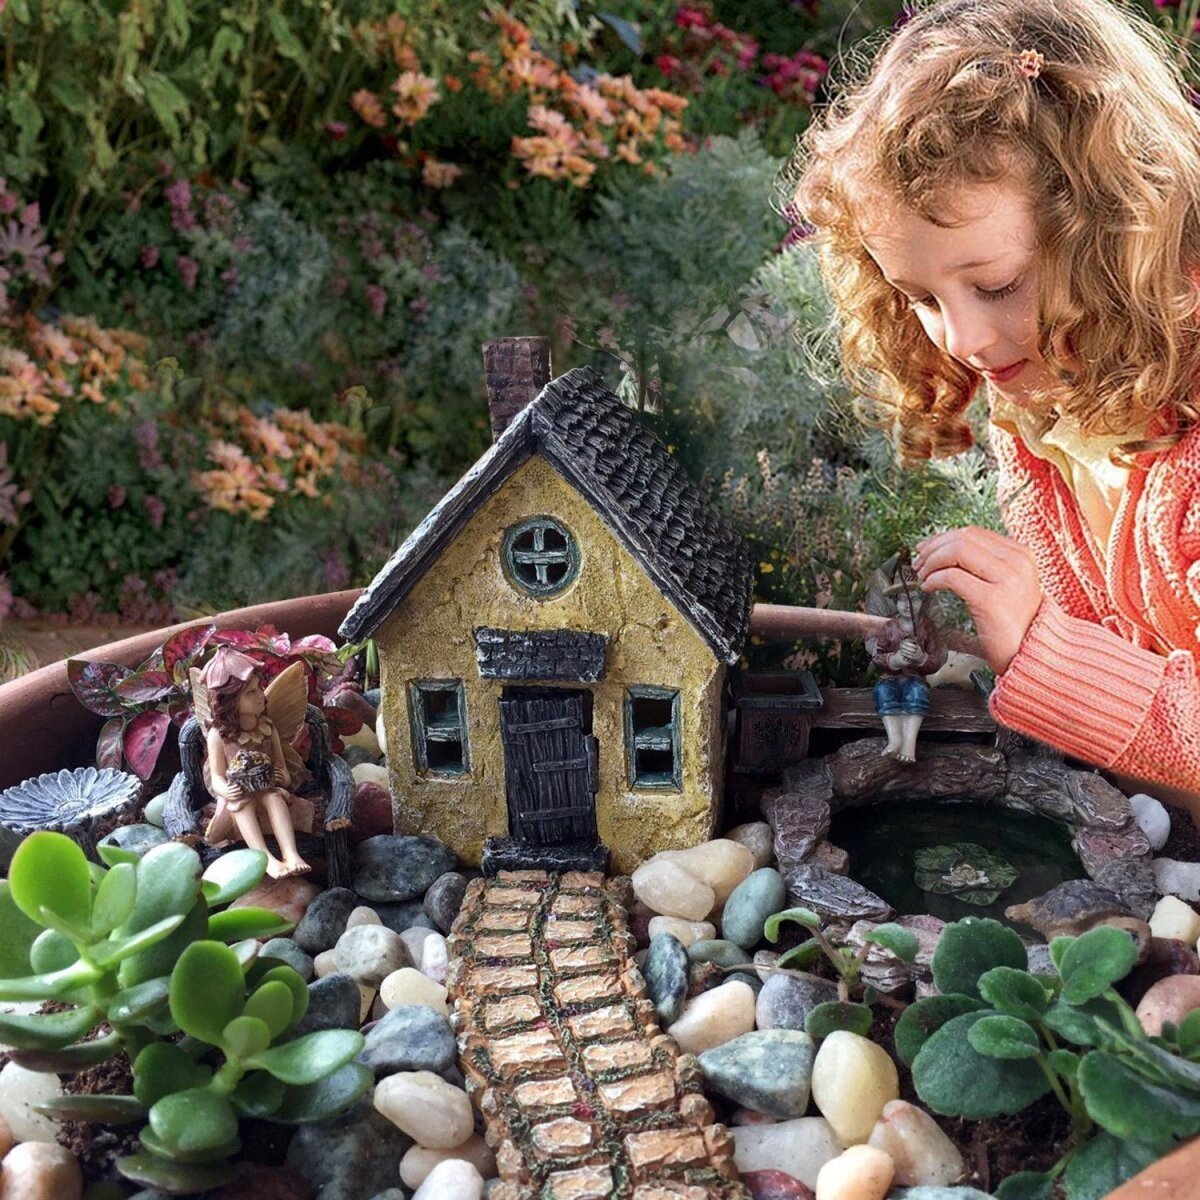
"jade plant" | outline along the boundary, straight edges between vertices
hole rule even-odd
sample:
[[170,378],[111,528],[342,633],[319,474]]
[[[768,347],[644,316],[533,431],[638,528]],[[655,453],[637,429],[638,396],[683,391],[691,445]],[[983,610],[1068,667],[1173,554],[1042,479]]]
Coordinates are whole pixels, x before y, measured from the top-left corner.
[[1013,1114],[1052,1092],[1071,1117],[1073,1137],[1065,1155],[1047,1172],[1021,1172],[1003,1181],[996,1193],[998,1200],[1049,1200],[1061,1175],[1068,1200],[1097,1200],[1189,1136],[1200,1132],[1200,1012],[1193,1013],[1177,1027],[1166,1025],[1163,1036],[1148,1036],[1132,1008],[1114,987],[1135,965],[1138,949],[1126,931],[1100,924],[1079,937],[1057,937],[1049,945],[1054,975],[1028,972],[1026,948],[1014,931],[991,919],[967,918],[945,927],[932,960],[933,980],[941,994],[913,1002],[894,1028],[897,1053],[910,1066],[917,1094],[934,1112],[975,1119]]
[[873,944],[888,951],[901,961],[910,964],[915,960],[919,947],[918,939],[912,932],[895,923],[880,924],[866,934],[859,949],[839,946],[822,930],[820,917],[810,909],[798,907],[775,913],[764,923],[764,935],[772,944],[779,940],[782,925],[786,922],[799,924],[812,932],[809,939],[783,953],[774,964],[776,969],[807,966],[823,954],[837,974],[838,1000],[816,1005],[805,1019],[805,1031],[815,1038],[822,1038],[837,1030],[846,1030],[865,1036],[873,1023],[872,1004],[877,1002],[890,1006],[900,1006],[860,979],[861,971]]
[[186,1194],[222,1185],[237,1175],[229,1159],[239,1148],[238,1119],[249,1116],[290,1123],[324,1119],[343,1111],[369,1088],[373,1074],[355,1060],[365,1041],[357,1030],[332,1030],[293,1036],[308,1006],[308,987],[293,967],[258,957],[259,941],[289,931],[293,923],[264,908],[226,906],[259,884],[266,869],[266,854],[243,849],[220,856],[203,874],[197,852],[181,843],[162,844],[141,856],[113,846],[99,848],[107,867],[89,863],[76,843],[56,832],[38,832],[24,840],[13,856],[8,881],[0,881],[0,1001],[54,1001],[61,1011],[0,1015],[0,1041],[13,1047],[10,1058],[28,1069],[73,1074],[126,1051],[133,1067],[133,1094],[61,1096],[38,1108],[51,1117],[123,1124],[142,1122],[139,1151],[116,1161],[126,1178],[171,1194]]

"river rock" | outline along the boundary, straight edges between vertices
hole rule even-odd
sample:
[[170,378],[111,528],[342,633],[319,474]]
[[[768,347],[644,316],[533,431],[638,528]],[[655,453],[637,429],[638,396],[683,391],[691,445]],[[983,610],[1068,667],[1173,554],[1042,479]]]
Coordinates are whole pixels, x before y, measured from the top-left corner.
[[1148,794],[1140,793],[1129,797],[1129,803],[1134,819],[1145,835],[1152,849],[1157,852],[1162,849],[1169,837],[1171,826],[1170,815],[1162,803]]
[[297,1037],[308,1033],[332,1029],[358,1029],[361,999],[358,985],[350,975],[336,972],[308,984],[309,1007],[291,1037]]
[[724,836],[746,846],[752,853],[755,870],[772,865],[774,861],[773,834],[770,825],[764,821],[738,825]]
[[484,1182],[479,1172],[471,1163],[461,1159],[446,1159],[433,1167],[426,1179],[414,1194],[413,1200],[482,1200]]
[[161,829],[165,823],[165,808],[169,793],[162,791],[144,805],[143,816],[145,823],[152,825]]
[[353,827],[357,836],[368,837],[389,834],[393,831],[393,803],[387,787],[373,782],[366,782],[356,785],[353,804]]
[[435,928],[424,926],[414,926],[403,931],[399,934],[407,949],[412,963],[419,963],[422,959],[424,942],[427,938],[434,935],[438,932]]
[[350,913],[346,921],[346,930],[368,925],[383,925],[377,912],[369,906],[360,905],[354,908]]
[[1168,1021],[1178,1025],[1192,1012],[1200,1007],[1200,975],[1171,975],[1152,985],[1137,1005],[1136,1014],[1148,1036],[1161,1036],[1163,1024]]
[[842,1149],[829,1123],[821,1117],[805,1117],[777,1123],[743,1126],[731,1129],[734,1142],[734,1160],[739,1172],[766,1170],[781,1170],[799,1179],[810,1188],[815,1187],[818,1173],[823,1165],[840,1154]]
[[74,1154],[57,1144],[40,1141],[27,1141],[16,1146],[5,1156],[0,1173],[0,1200],[79,1200],[82,1195],[83,1179],[79,1164]]
[[680,865],[663,858],[661,852],[638,867],[632,874],[632,884],[636,897],[657,914],[677,917],[692,921],[702,921],[711,911],[715,903],[715,894],[712,888],[692,875]]
[[816,1187],[816,1200],[883,1200],[890,1188],[894,1172],[892,1161],[885,1152],[869,1145],[852,1145],[840,1155],[823,1166],[819,1172]]
[[746,1107],[780,1118],[801,1117],[808,1105],[811,1073],[816,1050],[813,1040],[807,1033],[792,1029],[774,1029],[767,1031],[752,1031],[699,1055],[699,1062],[708,1084],[718,1092]]
[[701,994],[686,1003],[683,1013],[667,1030],[685,1053],[698,1054],[721,1045],[754,1029],[755,992],[745,982],[730,981]]
[[376,1109],[422,1146],[435,1149],[450,1149],[467,1140],[474,1131],[473,1110],[466,1092],[447,1083],[437,1075],[427,1071],[393,1073],[378,1083],[373,1097]]
[[1168,895],[1159,900],[1150,918],[1149,923],[1153,937],[1178,939],[1190,947],[1195,947],[1200,936],[1200,916],[1194,908],[1172,895]]
[[893,914],[893,910],[887,902],[853,880],[836,874],[824,868],[803,864],[787,871],[784,876],[788,900],[791,904],[811,909],[823,918],[851,921],[864,918],[876,921],[887,921]]
[[331,949],[317,954],[313,957],[314,975],[318,980],[338,972],[335,951]]
[[726,939],[713,939],[694,942],[687,950],[689,961],[693,963],[711,963],[723,967],[732,967],[750,964],[752,960],[750,955],[738,945]]
[[742,1173],[740,1177],[743,1184],[749,1191],[752,1200],[814,1200],[814,1194],[811,1188],[786,1172],[777,1170],[762,1170]]
[[[733,891],[754,869],[753,853],[745,846],[726,838],[717,838],[687,849],[662,851],[657,857],[677,865],[713,890],[716,905],[723,905]],[[694,919],[703,919],[706,913]],[[666,915],[687,915],[678,913]]]
[[0,1072],[0,1116],[6,1123],[13,1139],[17,1142],[41,1142],[54,1143],[60,1126],[57,1122],[34,1111],[34,1107],[63,1094],[57,1075],[29,1070],[9,1061]]
[[656,1014],[665,1026],[679,1019],[687,995],[689,979],[689,955],[680,941],[670,934],[662,934],[653,939],[641,968],[648,995],[655,1007]]
[[475,1134],[458,1146],[444,1150],[437,1150],[415,1145],[406,1153],[400,1164],[400,1178],[407,1188],[418,1188],[437,1164],[448,1159],[458,1159],[468,1161],[485,1180],[496,1176],[496,1162],[494,1153],[482,1136]]
[[401,902],[421,897],[439,876],[454,869],[457,860],[452,850],[433,838],[384,834],[366,839],[355,847],[353,859],[353,887],[360,897],[370,901]]
[[811,855],[809,861],[811,865],[822,867],[838,875],[847,876],[849,872],[849,852],[827,841],[823,840],[816,846]]
[[754,966],[754,972],[761,983],[765,983],[775,973],[771,968],[775,967],[782,956],[780,952],[769,950],[759,950],[754,953],[752,961]]
[[808,795],[783,789],[769,789],[762,797],[762,809],[773,832],[773,852],[779,871],[785,872],[808,859],[817,845],[825,839],[830,827],[831,809],[827,799],[820,795]]
[[454,1035],[446,1016],[425,1005],[400,1005],[390,1010],[368,1030],[364,1048],[358,1060],[371,1069],[377,1078],[401,1072],[426,1071],[440,1074],[456,1062],[456,1045]]
[[886,1103],[899,1097],[899,1079],[895,1063],[882,1047],[859,1035],[839,1029],[823,1039],[813,1066],[811,1085],[813,1100],[844,1145],[866,1142]]
[[393,972],[385,978],[380,986],[380,999],[388,1010],[407,1004],[426,1005],[445,1016],[449,1015],[446,988],[423,975],[416,968],[407,967]]
[[269,909],[295,926],[301,921],[306,911],[322,889],[315,883],[300,877],[286,877],[279,879],[269,879],[231,903],[229,908],[258,907]]
[[1026,945],[1027,961],[1027,971],[1032,974],[1057,975],[1057,970],[1053,963],[1047,943],[1039,942]]
[[259,954],[259,959],[272,958],[292,967],[307,982],[313,978],[313,959],[303,951],[292,938],[272,938],[264,943]]
[[168,834],[156,823],[136,823],[117,827],[110,833],[99,840],[98,845],[118,847],[142,855],[159,845],[166,844],[170,839]]
[[951,1183],[963,1174],[965,1166],[961,1153],[933,1118],[926,1112],[913,1104],[897,1099],[886,1104],[868,1139],[868,1144],[885,1152],[890,1156],[895,1168],[894,1182],[904,1186],[928,1185],[943,1186]]
[[424,897],[423,904],[426,912],[444,935],[449,932],[461,908],[468,882],[465,876],[455,871],[449,871],[440,876],[432,883]]
[[1200,901],[1200,862],[1189,862],[1164,857],[1154,859],[1152,863],[1159,892],[1163,895],[1173,895],[1185,901],[1192,902]]
[[335,947],[335,961],[339,970],[351,975],[361,984],[375,989],[385,978],[409,964],[407,951],[398,934],[380,924],[358,926],[343,933]]
[[344,931],[350,914],[359,906],[360,902],[356,893],[348,888],[333,887],[322,892],[314,898],[293,933],[293,939],[304,952],[314,955],[333,948]]
[[383,924],[397,933],[402,933],[411,928],[426,928],[437,931],[435,923],[424,910],[422,900],[412,900],[395,903],[377,903],[372,905]]
[[648,922],[647,931],[649,941],[664,933],[668,933],[675,937],[686,949],[697,941],[714,939],[716,935],[716,926],[706,921],[687,921],[680,918],[663,916],[654,916]]
[[412,1143],[410,1138],[374,1109],[369,1098],[362,1098],[345,1114],[326,1121],[298,1125],[288,1147],[285,1163],[311,1182],[321,1200],[361,1200],[391,1186],[397,1177],[400,1159]]
[[763,939],[763,926],[768,917],[784,908],[786,904],[786,890],[783,879],[779,872],[768,866],[754,871],[734,889],[724,907],[721,924],[722,937],[748,951],[754,949]]
[[808,973],[785,974],[772,972],[766,979],[756,1001],[756,1023],[759,1030],[802,1030],[808,1015],[818,1004],[836,1001],[838,997],[837,986],[833,982]]
[[436,983],[445,985],[449,964],[449,953],[446,938],[434,932],[422,945],[422,954],[418,968],[422,974]]
[[351,774],[356,787],[366,783],[373,783],[386,789],[389,785],[388,769],[385,765],[376,763],[364,762],[351,767]]

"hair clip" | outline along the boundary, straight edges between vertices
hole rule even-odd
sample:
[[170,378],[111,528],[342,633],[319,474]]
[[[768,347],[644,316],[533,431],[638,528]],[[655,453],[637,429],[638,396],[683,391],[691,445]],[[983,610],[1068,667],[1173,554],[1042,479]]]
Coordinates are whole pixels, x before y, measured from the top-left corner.
[[1044,56],[1041,52],[1031,49],[1026,49],[1021,52],[1018,58],[1018,66],[1023,75],[1031,79],[1037,79],[1040,75],[1044,65]]

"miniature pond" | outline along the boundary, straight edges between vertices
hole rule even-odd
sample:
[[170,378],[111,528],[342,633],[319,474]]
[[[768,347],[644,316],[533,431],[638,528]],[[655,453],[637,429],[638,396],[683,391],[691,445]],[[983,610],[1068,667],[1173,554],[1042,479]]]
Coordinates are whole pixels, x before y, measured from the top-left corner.
[[975,802],[935,801],[922,802],[902,801],[847,809],[833,817],[830,840],[848,850],[850,876],[889,902],[901,914],[927,913],[949,922],[969,916],[1004,918],[1004,909],[1040,895],[1065,880],[1083,878],[1086,873],[1071,846],[1070,830],[1048,818]]

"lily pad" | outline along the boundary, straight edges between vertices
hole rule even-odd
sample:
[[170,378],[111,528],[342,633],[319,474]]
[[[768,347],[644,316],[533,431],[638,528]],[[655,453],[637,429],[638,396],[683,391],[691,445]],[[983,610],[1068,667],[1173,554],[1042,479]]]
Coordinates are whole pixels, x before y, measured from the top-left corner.
[[966,903],[983,906],[993,903],[1003,891],[1016,881],[1019,873],[1006,860],[975,842],[962,842],[920,849],[914,853],[914,881],[922,890],[939,894],[950,894]]

